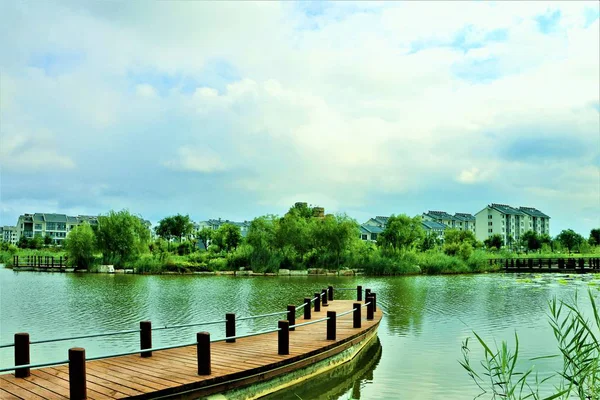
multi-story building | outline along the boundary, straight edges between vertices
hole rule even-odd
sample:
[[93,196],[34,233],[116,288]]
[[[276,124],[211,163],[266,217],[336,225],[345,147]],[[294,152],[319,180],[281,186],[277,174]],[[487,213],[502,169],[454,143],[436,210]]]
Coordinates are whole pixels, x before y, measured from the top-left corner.
[[525,230],[532,230],[539,235],[544,234],[549,234],[549,222],[550,218],[549,216],[534,208],[530,207],[526,207],[520,206],[519,210],[525,214],[524,219]]
[[475,235],[475,218],[473,215],[466,213],[456,213],[452,215],[444,211],[431,211],[431,210],[426,213],[421,214],[424,221],[431,221],[443,224],[448,228],[469,231],[473,232]]
[[16,239],[15,244],[22,236],[30,239],[37,236],[42,237],[50,236],[53,244],[61,245],[71,230],[85,221],[93,225],[97,224],[97,217],[93,216],[68,216],[64,214],[46,213],[35,213],[33,214],[24,214],[19,216],[16,227]]
[[217,219],[210,219],[206,221],[201,221],[197,224],[195,224],[199,230],[205,228],[213,229],[214,230],[218,230],[222,225],[227,224],[231,224],[240,228],[240,232],[242,237],[246,237],[250,226],[250,221],[238,222],[228,220],[224,220],[220,218]]
[[421,223],[424,230],[427,235],[433,235],[437,240],[443,241],[444,239],[445,230],[448,228],[445,224],[435,221],[427,220],[423,220]]
[[475,215],[476,221],[476,239],[483,241],[493,235],[498,234],[502,236],[505,244],[513,243],[519,240],[522,234],[532,229],[537,233],[545,233],[549,234],[549,223],[550,217],[535,208],[525,207],[515,208],[505,204],[492,203],[480,211]]
[[476,218],[472,214],[464,213],[454,213],[455,223],[455,228],[460,230],[471,231],[475,235],[475,228]]
[[0,227],[0,241],[15,244],[15,246],[18,241],[17,232],[17,228],[14,226],[4,226]]

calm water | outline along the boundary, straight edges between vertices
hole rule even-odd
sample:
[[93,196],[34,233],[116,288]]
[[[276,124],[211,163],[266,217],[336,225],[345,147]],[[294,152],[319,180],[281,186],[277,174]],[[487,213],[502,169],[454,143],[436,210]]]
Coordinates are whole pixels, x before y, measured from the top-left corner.
[[[369,287],[378,294],[378,303],[386,314],[379,328],[379,344],[354,362],[301,386],[292,388],[271,398],[304,399],[319,398],[342,399],[457,399],[474,398],[479,392],[459,365],[461,342],[475,331],[490,342],[506,340],[513,344],[515,330],[519,335],[523,370],[531,364],[528,358],[556,353],[554,338],[547,321],[547,301],[553,297],[569,299],[579,290],[581,304],[586,312],[592,313],[584,295],[590,286],[598,298],[600,277],[547,275],[525,276],[495,274],[467,276],[426,276],[379,278],[355,277],[259,277],[153,276],[16,272],[0,267],[0,343],[11,343],[14,332],[29,332],[32,340],[136,328],[141,320],[151,320],[154,326],[181,324],[222,319],[225,312],[235,312],[239,317],[283,310],[287,304],[300,304],[303,297],[329,285],[336,287]],[[89,357],[121,351],[136,350],[139,338],[134,334],[32,346],[32,363],[66,359],[68,347],[84,346]],[[192,342],[197,328],[156,331],[153,336],[154,346]],[[277,317],[253,321],[242,321],[238,327],[238,333],[275,327]],[[542,377],[559,368],[556,360],[537,360],[536,367]],[[0,366],[13,366],[12,349],[0,349]],[[223,329],[213,325],[209,330],[216,337],[223,337]],[[337,292],[342,298],[351,298],[356,292]],[[473,358],[477,360],[481,352],[473,346]]]

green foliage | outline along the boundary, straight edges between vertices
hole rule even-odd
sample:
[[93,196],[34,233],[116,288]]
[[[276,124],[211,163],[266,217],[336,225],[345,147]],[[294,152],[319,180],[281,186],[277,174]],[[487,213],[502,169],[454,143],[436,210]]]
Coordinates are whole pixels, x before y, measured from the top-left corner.
[[187,240],[180,243],[177,247],[177,254],[180,255],[187,255],[193,253],[196,249],[195,243],[191,240]]
[[157,235],[168,240],[176,238],[181,242],[183,238],[187,238],[193,233],[193,224],[190,219],[189,215],[185,215],[177,214],[177,215],[168,217],[161,219],[155,229]]
[[231,252],[227,256],[227,262],[229,269],[234,270],[238,270],[241,268],[246,268],[250,267],[251,263],[253,248],[248,244],[241,244],[238,248]]
[[589,236],[588,243],[592,246],[596,246],[600,245],[600,229],[598,228],[594,229],[592,229]]
[[48,234],[46,234],[43,240],[45,246],[48,246],[52,244],[52,239],[50,235]]
[[579,234],[575,232],[571,229],[566,229],[568,230],[564,230],[556,237],[557,241],[561,243],[561,245],[567,249],[569,253],[574,249],[578,249],[579,245],[584,242],[584,238]]
[[132,215],[126,209],[118,212],[110,211],[107,215],[98,217],[98,224],[96,227],[96,236],[98,249],[102,252],[104,264],[113,264],[118,266],[122,266],[126,263],[133,260],[148,249],[148,244],[150,240],[150,232],[139,217]]
[[136,273],[147,274],[154,274],[161,273],[165,269],[163,260],[151,254],[144,254],[136,260],[130,266],[135,269]]
[[215,259],[211,259],[208,263],[208,269],[211,271],[223,271],[227,270],[228,264],[227,259],[223,258],[213,258]]
[[420,250],[423,251],[431,250],[435,248],[439,243],[438,239],[437,239],[436,235],[432,234],[426,234],[423,239],[420,246]]
[[528,251],[536,251],[542,248],[542,243],[539,237],[535,231],[529,230],[531,231],[527,231],[521,235],[521,242],[523,247]]
[[201,242],[204,246],[204,248],[208,250],[209,242],[212,239],[214,231],[210,228],[206,227],[203,227],[202,229],[196,232],[196,235],[197,239],[201,241]]
[[70,264],[79,269],[88,269],[94,263],[94,252],[96,245],[96,240],[95,235],[90,225],[86,222],[71,230],[65,240],[64,245],[68,258]]
[[242,240],[240,229],[238,226],[228,223],[224,223],[213,235],[213,243],[217,246],[222,250],[226,252],[231,251],[235,249],[241,244]]
[[273,263],[275,235],[277,225],[275,217],[271,216],[262,216],[254,219],[250,224],[247,235],[247,242],[252,248],[252,253],[250,257],[250,264],[254,272],[262,269],[266,266]]
[[486,239],[484,241],[485,246],[489,249],[493,248],[500,249],[504,244],[504,240],[501,234],[494,234],[493,235]]
[[[429,274],[452,273],[462,273],[469,272],[468,268],[464,262],[460,258],[436,251],[428,251],[423,253],[418,254],[418,258],[417,262],[423,273]],[[460,245],[454,244],[453,246],[460,248]]]
[[322,219],[315,221],[314,235],[316,243],[316,248],[320,249],[326,257],[331,258],[339,270],[343,253],[350,245],[352,241],[357,239],[359,234],[358,223],[344,214],[339,214],[335,216],[329,215]]
[[421,224],[421,217],[417,216],[412,218],[403,214],[397,216],[393,215],[389,217],[386,228],[379,236],[378,243],[380,243],[382,247],[392,249],[393,252],[411,249],[421,242],[425,235],[424,231]]
[[[558,372],[559,384],[554,386],[554,394],[544,399],[566,399],[574,397],[581,399],[600,399],[600,343],[598,335],[600,328],[600,319],[594,296],[590,289],[588,293],[593,312],[593,318],[591,322],[578,308],[577,296],[572,302],[559,301],[555,298],[549,302],[550,314],[550,323],[560,352],[557,356],[563,358],[563,369]],[[516,369],[519,353],[519,345],[518,336],[515,332],[515,349],[511,350],[504,340],[499,348],[492,349],[477,333],[473,332],[479,344],[484,350],[484,360],[479,363],[483,372],[477,372],[476,367],[471,364],[469,344],[469,338],[464,341],[461,348],[463,360],[459,362],[476,385],[482,390],[482,394],[490,393],[493,398],[514,399],[523,399],[527,398],[540,399],[540,386],[556,376],[550,376],[540,381],[532,366],[524,372]],[[548,355],[532,359],[548,358]]]

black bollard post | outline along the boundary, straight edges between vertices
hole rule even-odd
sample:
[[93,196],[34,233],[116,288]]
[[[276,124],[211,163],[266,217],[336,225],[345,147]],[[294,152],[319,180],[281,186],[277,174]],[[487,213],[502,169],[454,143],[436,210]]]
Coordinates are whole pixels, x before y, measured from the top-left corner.
[[358,285],[360,286],[357,286],[357,301],[362,301],[362,286]]
[[197,361],[198,375],[211,375],[211,360],[210,337],[210,332],[197,332]]
[[361,303],[354,303],[353,305],[354,309],[353,316],[353,328],[361,328]]
[[[140,321],[140,346],[141,350],[150,349],[152,348],[152,340],[151,321]],[[141,357],[152,357],[152,352],[150,351],[141,351]]]
[[327,321],[327,340],[336,340],[336,312],[334,311],[327,311],[327,317],[329,318]]
[[333,301],[334,299],[334,290],[333,286],[328,286],[328,299],[329,301]]
[[69,384],[70,400],[81,400],[87,398],[86,378],[85,349],[81,348],[70,348],[68,353],[69,357]]
[[376,293],[371,293],[372,300],[373,304],[373,311],[376,312],[377,310],[377,304],[376,297]]
[[279,320],[278,323],[279,332],[278,330],[278,355],[289,355],[289,321],[285,320]]
[[321,293],[322,297],[322,303],[323,307],[327,307],[328,306],[327,289],[322,289]]
[[314,311],[316,312],[320,312],[320,294],[318,293],[314,293],[314,295],[316,298],[314,305]]
[[367,298],[370,294],[371,293],[371,289],[367,289],[369,288],[365,289],[365,302],[367,302]]
[[[28,333],[15,333],[14,338],[14,358],[16,366],[21,365],[26,365],[30,364],[30,341]],[[20,378],[30,377],[30,368],[20,368],[15,370],[15,377]]]
[[296,329],[292,326],[296,324],[295,319],[296,321],[296,313],[295,306],[293,305],[288,305],[287,310],[288,311],[287,315],[290,328],[289,329],[290,331],[294,331]]
[[374,303],[372,300],[372,298],[370,294],[366,299],[367,305],[367,320],[373,320],[374,318]]
[[[236,336],[235,315],[234,313],[227,313],[226,316],[226,337],[231,337]],[[226,339],[227,344],[228,343],[232,343],[236,342],[236,341],[235,337],[231,339]]]
[[306,320],[310,320],[311,318],[311,299],[309,298],[304,298],[304,319]]

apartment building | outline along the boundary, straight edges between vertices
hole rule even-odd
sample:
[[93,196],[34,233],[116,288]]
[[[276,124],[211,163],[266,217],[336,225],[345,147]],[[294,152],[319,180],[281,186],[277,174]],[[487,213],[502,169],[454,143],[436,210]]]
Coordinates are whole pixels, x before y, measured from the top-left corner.
[[550,233],[549,227],[550,217],[535,208],[529,207],[521,207],[517,208],[504,204],[493,203],[475,214],[476,222],[476,236],[477,240],[483,241],[496,233],[502,236],[505,244],[508,243],[518,241],[525,232],[532,230],[539,234]]
[[[375,218],[371,218],[360,226],[360,238],[365,241],[377,241],[378,236],[383,232],[388,223],[389,217],[381,216],[376,216]],[[447,228],[447,225],[443,223],[435,221],[422,219],[421,226],[427,235],[434,235],[437,239],[444,240],[444,233]]]
[[430,221],[445,225],[448,228],[469,231],[473,232],[475,235],[475,223],[476,221],[474,216],[470,214],[466,213],[456,213],[452,215],[444,211],[433,211],[429,210],[427,213],[423,213],[422,217],[424,221]]
[[6,242],[8,243],[15,244],[15,246],[18,241],[17,232],[17,230],[15,226],[1,226],[0,229],[0,241]]
[[16,239],[15,244],[22,236],[30,239],[37,236],[42,237],[48,236],[52,239],[52,243],[60,246],[67,236],[69,232],[77,226],[85,221],[92,225],[97,224],[97,217],[93,216],[68,216],[64,214],[46,213],[35,213],[33,214],[24,214],[19,217],[15,228],[16,232]]
[[238,222],[228,220],[224,220],[220,218],[217,219],[210,219],[206,221],[201,221],[195,225],[199,230],[204,228],[208,228],[214,230],[218,230],[222,225],[227,224],[231,224],[240,228],[240,232],[242,237],[246,237],[250,226],[250,221]]

